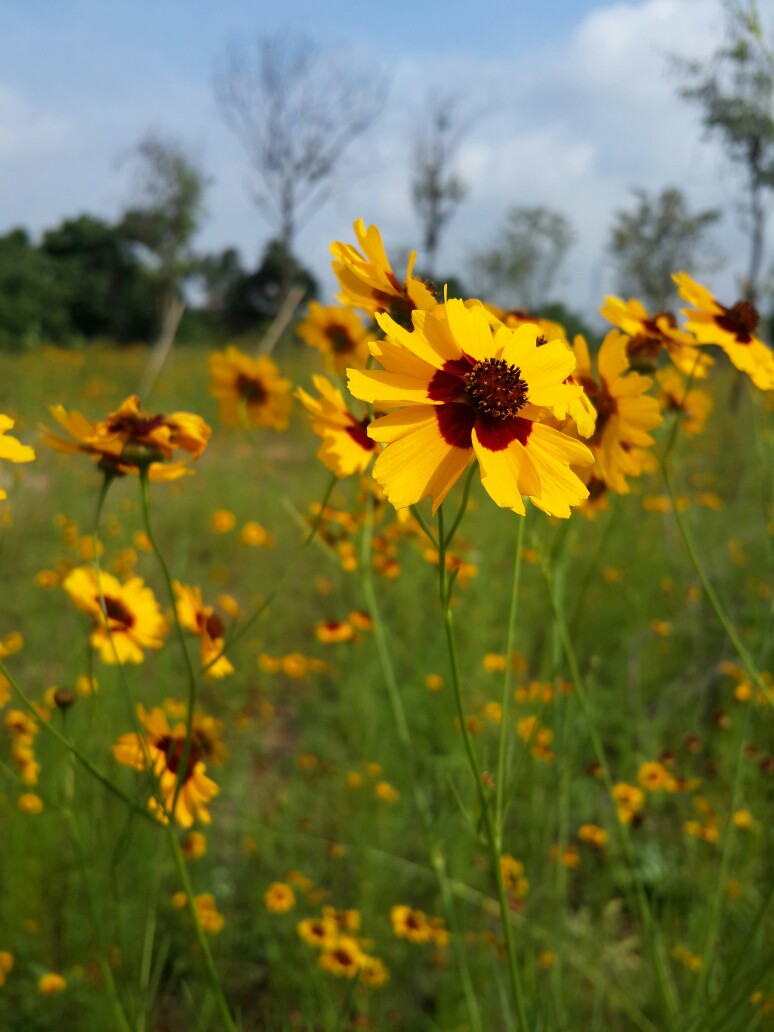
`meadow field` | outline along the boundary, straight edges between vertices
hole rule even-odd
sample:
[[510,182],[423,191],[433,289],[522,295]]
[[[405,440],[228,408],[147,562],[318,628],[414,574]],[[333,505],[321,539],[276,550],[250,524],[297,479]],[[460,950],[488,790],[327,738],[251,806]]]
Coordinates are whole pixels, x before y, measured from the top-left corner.
[[[0,549],[3,575],[0,766],[0,1027],[8,1032],[345,1029],[702,1032],[766,1029],[774,1019],[771,688],[773,488],[771,396],[718,357],[702,387],[713,404],[697,434],[668,402],[629,494],[606,491],[560,520],[527,503],[526,517],[494,504],[475,473],[451,488],[439,526],[427,500],[396,513],[368,472],[337,478],[318,461],[309,415],[295,399],[288,427],[224,425],[211,388],[208,350],[178,346],[143,405],[149,413],[196,413],[213,431],[190,476],[159,483],[131,473],[106,479],[90,455],[55,451],[40,436],[41,425],[59,433],[50,405],[100,421],[136,390],[148,361],[148,349],[94,346],[77,352],[48,348],[0,358],[0,411],[16,420],[11,434],[36,450],[35,462],[2,466]],[[122,585],[139,576],[166,616],[137,661],[115,662],[123,603],[103,596],[92,613],[75,598],[73,570],[95,578],[95,560]],[[319,353],[288,336],[273,355],[284,377],[308,391],[322,367]],[[175,626],[169,581],[200,590],[197,624]],[[234,672],[213,678],[223,646]]]

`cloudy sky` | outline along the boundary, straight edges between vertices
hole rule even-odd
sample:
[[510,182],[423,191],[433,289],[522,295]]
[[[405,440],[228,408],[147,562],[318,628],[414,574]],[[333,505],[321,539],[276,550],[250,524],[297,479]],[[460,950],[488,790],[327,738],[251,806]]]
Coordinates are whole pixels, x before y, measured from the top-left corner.
[[669,56],[703,57],[722,39],[723,18],[719,0],[640,0],[624,3],[589,0],[451,1],[444,5],[414,0],[369,5],[351,0],[284,0],[266,12],[267,0],[114,0],[6,0],[0,9],[0,232],[21,224],[35,233],[83,210],[114,218],[130,198],[128,171],[120,156],[149,128],[178,135],[198,153],[214,181],[208,197],[209,218],[197,244],[205,250],[237,245],[247,263],[254,264],[273,228],[249,200],[247,159],[219,117],[212,90],[213,73],[229,40],[267,31],[308,31],[325,47],[345,48],[389,82],[383,113],[370,133],[346,153],[332,199],[301,230],[297,249],[331,292],[327,247],[332,239],[352,240],[351,224],[358,215],[380,226],[389,250],[405,250],[419,243],[409,199],[410,146],[430,92],[456,95],[473,121],[459,153],[459,171],[469,184],[469,194],[442,243],[440,267],[463,272],[469,253],[489,246],[509,205],[544,205],[564,213],[575,226],[577,242],[568,254],[558,292],[588,314],[614,285],[605,250],[613,210],[631,203],[631,188],[681,185],[694,208],[718,206],[729,212],[713,237],[727,264],[709,279],[723,293],[734,290],[734,277],[744,266],[745,246],[734,211],[740,184],[716,143],[703,138],[698,112],[678,98]]

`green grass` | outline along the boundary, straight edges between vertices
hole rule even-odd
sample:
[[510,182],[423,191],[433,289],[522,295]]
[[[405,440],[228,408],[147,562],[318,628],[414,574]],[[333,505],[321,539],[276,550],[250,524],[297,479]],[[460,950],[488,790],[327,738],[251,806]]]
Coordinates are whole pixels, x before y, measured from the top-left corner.
[[[550,520],[534,509],[528,513],[516,637],[526,667],[513,675],[514,689],[570,677],[539,558],[549,559],[612,778],[634,784],[642,762],[666,758],[675,776],[699,782],[691,791],[651,793],[630,831],[633,865],[625,856],[577,692],[511,704],[503,850],[522,861],[531,887],[512,915],[530,1030],[668,1030],[722,1032],[765,1027],[766,1016],[749,999],[756,990],[772,996],[771,708],[734,699],[735,681],[719,665],[737,658],[701,591],[672,512],[650,511],[666,490],[654,471],[592,519]],[[208,770],[219,786],[205,857],[187,863],[195,892],[213,892],[226,925],[209,940],[231,1012],[242,1030],[341,1029],[461,1030],[471,1027],[454,950],[464,958],[485,1029],[514,1028],[501,928],[475,793],[456,724],[434,567],[420,534],[396,535],[400,574],[394,581],[373,573],[387,641],[413,742],[413,767],[400,744],[373,631],[354,643],[324,646],[315,639],[314,622],[365,608],[362,571],[344,572],[336,551],[320,539],[307,547],[277,599],[233,651],[234,677],[201,685],[200,707],[223,722],[227,761]],[[0,739],[0,946],[16,959],[0,991],[0,1027],[14,1032],[119,1028],[99,960],[107,960],[132,1032],[223,1028],[188,914],[170,903],[179,887],[164,833],[107,792],[42,729],[36,737],[43,814],[22,814],[7,732]],[[8,667],[33,700],[93,669],[101,689],[51,720],[142,809],[148,796],[141,776],[113,762],[110,746],[133,727],[132,706],[187,697],[185,670],[175,637],[122,678],[88,648],[89,623],[61,590],[38,587],[37,572],[83,561],[55,523],[61,513],[89,534],[101,480],[86,457],[57,455],[41,446],[35,464],[1,469],[10,480],[0,544],[4,604],[0,636],[18,630],[26,643]],[[176,353],[147,408],[197,411],[216,429],[194,477],[151,487],[152,516],[163,553],[176,579],[201,586],[206,601],[228,591],[247,612],[278,583],[300,547],[310,506],[324,495],[329,475],[314,461],[315,441],[300,410],[287,433],[218,430],[216,406],[207,389],[206,353],[191,349]],[[762,668],[770,664],[772,473],[770,401],[750,389],[731,407],[731,375],[714,379],[715,410],[702,437],[679,440],[671,461],[705,567],[739,633]],[[466,713],[481,727],[474,737],[483,771],[495,774],[498,729],[483,708],[500,697],[502,675],[484,670],[483,656],[504,651],[516,516],[496,509],[476,483],[455,548],[476,570],[455,592],[454,612]],[[96,351],[0,356],[0,410],[19,418],[15,433],[28,444],[55,401],[100,418],[139,382],[146,353]],[[363,936],[390,970],[389,983],[373,990],[323,972],[295,925],[325,904],[360,910]],[[458,933],[446,948],[411,943],[392,934],[389,908],[401,902],[448,919],[432,857],[444,860]],[[138,482],[129,476],[112,485],[102,519],[106,569],[142,527]],[[756,822],[729,837],[726,870],[741,894],[725,893],[704,977],[671,955],[676,946],[704,953],[735,780],[739,804]],[[639,882],[659,932],[679,1011],[669,1019],[634,890]],[[295,652],[329,661],[332,669],[298,680],[262,670],[257,657]],[[263,892],[296,870],[314,885],[287,914],[267,913]],[[516,731],[516,721],[533,713],[552,734],[553,763],[538,759]],[[685,834],[699,795],[717,813],[720,841],[714,845]],[[237,533],[246,520],[258,520],[274,536],[273,548],[247,548]],[[140,550],[135,570],[168,606],[155,556]],[[359,484],[341,483],[330,501],[339,509],[361,512]],[[605,827],[610,841],[603,852],[578,842],[578,828],[587,822]],[[293,348],[282,362],[296,382],[309,385],[308,355]],[[59,996],[41,996],[36,981],[43,971],[61,971],[69,985]],[[235,512],[238,530],[214,535],[209,522],[218,508]],[[551,856],[556,845],[578,847],[579,867],[569,869]],[[374,784],[384,778],[401,793],[393,805],[374,798]],[[394,515],[378,507],[376,534],[394,526]],[[430,693],[423,682],[430,672],[444,676],[444,690]],[[427,799],[427,827],[414,805],[416,785]],[[71,810],[83,845],[80,857],[67,815]],[[717,495],[718,510],[699,503],[701,491]],[[363,774],[360,788],[347,786],[351,770]],[[538,961],[547,950],[556,957],[551,968]]]

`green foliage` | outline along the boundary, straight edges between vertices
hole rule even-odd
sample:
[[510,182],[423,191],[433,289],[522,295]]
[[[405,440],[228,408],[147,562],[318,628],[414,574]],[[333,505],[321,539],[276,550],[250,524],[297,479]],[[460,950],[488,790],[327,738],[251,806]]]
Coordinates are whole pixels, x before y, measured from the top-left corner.
[[713,209],[692,213],[681,190],[669,186],[653,197],[644,189],[634,189],[636,202],[632,210],[617,210],[610,235],[609,251],[616,268],[618,289],[625,297],[638,297],[650,310],[661,311],[670,308],[677,292],[671,274],[680,270],[695,273],[713,264],[706,256],[710,251],[705,245],[705,231],[720,218],[720,211]]
[[0,349],[17,351],[32,347],[45,340],[53,339],[65,341],[73,334],[68,317],[65,292],[56,275],[55,266],[50,257],[32,244],[26,231],[18,228],[0,238]]

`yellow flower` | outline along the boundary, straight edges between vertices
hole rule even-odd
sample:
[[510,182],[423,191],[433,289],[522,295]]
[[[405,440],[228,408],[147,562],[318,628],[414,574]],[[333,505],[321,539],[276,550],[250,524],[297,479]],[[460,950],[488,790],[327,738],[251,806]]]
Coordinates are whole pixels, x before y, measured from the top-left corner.
[[151,415],[141,410],[138,396],[132,395],[127,398],[116,411],[108,415],[104,421],[94,423],[75,411],[68,414],[61,405],[50,407],[51,414],[73,440],[62,438],[44,429],[43,438],[55,450],[68,453],[81,452],[94,456],[106,472],[121,474],[147,468],[151,480],[172,480],[192,471],[183,462],[168,463],[177,449],[188,452],[194,460],[204,452],[212,431],[198,415],[182,412],[166,415]]
[[529,880],[524,874],[524,864],[507,853],[500,856],[500,869],[506,891],[517,899],[524,899],[528,895],[529,887]]
[[264,894],[264,899],[267,910],[274,913],[283,913],[289,911],[296,904],[295,895],[289,885],[281,882],[273,882]]
[[436,673],[431,673],[425,676],[425,685],[428,690],[433,692],[437,692],[442,690],[444,686],[444,680],[442,676]]
[[58,973],[51,972],[43,974],[39,979],[38,984],[38,991],[44,995],[54,995],[64,990],[67,984],[65,979]]
[[370,956],[363,956],[360,965],[360,982],[372,988],[376,988],[385,984],[389,979],[389,973],[384,963],[378,958]]
[[355,635],[354,629],[350,623],[345,621],[329,620],[316,622],[315,629],[315,633],[317,640],[323,643],[341,643],[351,641]]
[[400,938],[405,938],[414,943],[423,943],[432,940],[432,927],[425,913],[421,911],[413,909],[406,905],[396,905],[391,908],[391,922],[394,934]]
[[277,366],[270,358],[263,356],[253,359],[231,346],[225,352],[212,355],[210,361],[213,394],[219,401],[221,421],[228,426],[238,426],[245,422],[252,427],[268,426],[278,430],[287,428],[292,401],[289,392],[291,385],[290,381],[281,377]]
[[340,934],[339,927],[335,920],[327,917],[305,919],[298,923],[297,930],[300,937],[308,944],[318,948],[329,948],[336,942]]
[[213,533],[227,533],[234,529],[236,522],[236,516],[230,511],[221,509],[214,512],[211,518],[210,527]]
[[200,832],[196,831],[192,831],[185,838],[182,845],[184,855],[189,859],[197,859],[205,855],[207,848],[207,844],[206,837]]
[[207,668],[206,676],[215,679],[221,679],[234,672],[234,668],[225,655],[221,655],[224,645],[224,636],[225,630],[222,622],[212,606],[203,604],[201,590],[174,582],[173,586],[176,597],[176,610],[181,626],[197,635],[201,643],[201,661],[203,666]]
[[14,966],[14,958],[13,954],[5,950],[0,950],[0,973],[6,974],[10,973]]
[[692,336],[679,328],[675,316],[669,311],[658,312],[650,316],[640,301],[633,299],[626,301],[614,296],[608,296],[600,310],[603,317],[630,337],[627,343],[627,354],[633,366],[654,366],[660,351],[665,348],[674,364],[683,374],[697,378],[705,378],[713,360],[709,355],[704,354],[695,346],[697,342]]
[[122,584],[110,574],[101,571],[98,578],[93,567],[80,567],[71,571],[64,580],[63,587],[76,606],[91,616],[96,624],[90,639],[92,646],[98,650],[103,661],[109,664],[139,663],[143,661],[143,648],[161,648],[166,630],[166,623],[152,592],[138,576]]
[[393,271],[386,254],[378,228],[372,224],[367,230],[361,217],[353,225],[361,252],[351,245],[336,241],[331,247],[333,269],[341,288],[339,299],[344,303],[363,310],[372,315],[382,312],[388,312],[396,322],[405,327],[411,327],[411,311],[431,309],[436,302],[434,294],[422,281],[412,276],[416,253],[411,251],[408,262],[405,283],[399,281]]
[[350,413],[339,390],[328,380],[321,376],[313,376],[314,385],[319,394],[319,399],[314,398],[301,388],[296,389],[295,394],[312,416],[313,431],[320,436],[322,442],[317,453],[319,460],[338,477],[345,477],[357,473],[364,473],[374,456],[377,445],[368,435],[367,428],[370,418],[357,419]]
[[222,929],[224,925],[224,917],[218,910],[214,897],[209,893],[203,893],[194,897],[194,901],[196,908],[199,921],[204,932],[211,935],[218,934]]
[[630,371],[627,355],[627,338],[614,329],[605,336],[597,357],[599,383],[594,379],[587,344],[580,335],[575,338],[574,349],[578,364],[573,379],[581,385],[597,411],[596,429],[589,443],[596,462],[592,472],[609,490],[625,495],[630,489],[625,477],[639,475],[642,470],[642,449],[655,443],[647,431],[659,425],[662,419],[657,400],[644,394],[652,384],[652,379]]
[[[186,750],[186,726],[181,722],[171,728],[162,707],[156,707],[148,713],[140,703],[137,709],[140,722],[144,729],[142,734],[131,733],[123,735],[113,747],[113,753],[116,760],[139,771],[150,771],[157,780],[156,795],[149,800],[149,808],[163,824],[173,817],[183,828],[189,828],[197,819],[207,824],[211,819],[207,807],[219,788],[206,774],[206,766],[202,759],[204,749],[194,733],[190,743],[185,770],[180,770]],[[172,807],[176,794],[177,798],[173,815]]]
[[[29,462],[35,460],[35,452],[31,447],[21,444],[16,438],[6,435],[6,431],[13,428],[15,424],[13,419],[0,413],[0,458],[15,463]],[[7,493],[0,487],[0,499],[7,498]]]
[[388,445],[375,461],[374,476],[393,505],[400,510],[430,495],[435,512],[473,457],[479,461],[483,486],[495,503],[524,515],[523,494],[550,515],[566,517],[589,493],[569,465],[589,465],[593,456],[583,444],[536,420],[537,407],[566,407],[582,390],[564,382],[573,370],[576,360],[560,339],[538,347],[538,329],[529,323],[514,332],[501,325],[494,333],[479,303],[450,300],[428,312],[414,313],[414,332],[407,332],[387,316],[376,316],[388,339],[370,346],[384,368],[379,371],[350,371],[349,390],[362,400],[396,410],[375,420],[369,427],[369,437]]
[[683,418],[682,427],[687,435],[693,436],[701,432],[713,407],[713,402],[708,392],[695,388],[688,389],[688,383],[672,366],[656,372],[660,393],[659,402],[664,411],[677,413]]
[[399,798],[399,793],[388,781],[379,781],[374,788],[376,798],[383,802],[390,804],[396,803]]
[[297,335],[308,344],[318,349],[326,359],[331,361],[336,372],[343,374],[347,366],[363,367],[368,357],[367,339],[368,331],[357,314],[352,309],[339,306],[324,307],[317,302],[311,301],[309,306],[306,318],[297,328]]
[[653,792],[657,792],[667,790],[673,780],[667,768],[663,764],[656,761],[651,761],[642,764],[639,769],[637,775],[637,779],[641,787]]
[[602,849],[607,845],[608,839],[608,833],[602,828],[593,824],[584,824],[578,830],[578,836],[581,841],[598,849]]
[[265,528],[255,521],[248,521],[243,526],[240,532],[240,540],[244,545],[252,547],[270,547],[273,542],[272,536],[267,532]]
[[339,977],[353,978],[358,975],[364,956],[359,944],[354,938],[347,936],[341,936],[333,943],[324,949],[320,957],[319,963],[322,968]]
[[18,800],[18,805],[19,809],[28,814],[35,815],[41,813],[44,807],[43,803],[39,796],[33,793],[23,793]]
[[645,802],[645,792],[637,786],[626,783],[616,783],[613,788],[612,794],[617,806],[617,813],[620,821],[627,824],[631,823],[635,815],[641,811]]
[[718,302],[709,291],[684,272],[680,272],[673,275],[681,297],[694,307],[682,310],[687,319],[686,328],[694,333],[699,344],[718,344],[725,352],[735,367],[749,375],[755,386],[762,390],[774,390],[774,352],[755,334],[761,318],[751,301],[741,300],[728,309]]

